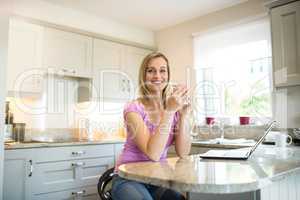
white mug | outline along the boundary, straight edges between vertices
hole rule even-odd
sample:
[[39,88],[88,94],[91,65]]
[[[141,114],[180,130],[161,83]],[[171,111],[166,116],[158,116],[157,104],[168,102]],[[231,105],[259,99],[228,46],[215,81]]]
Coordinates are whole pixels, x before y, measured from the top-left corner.
[[291,144],[292,142],[292,137],[290,135],[282,133],[278,133],[277,135],[276,133],[275,140],[276,147],[286,147],[286,146]]

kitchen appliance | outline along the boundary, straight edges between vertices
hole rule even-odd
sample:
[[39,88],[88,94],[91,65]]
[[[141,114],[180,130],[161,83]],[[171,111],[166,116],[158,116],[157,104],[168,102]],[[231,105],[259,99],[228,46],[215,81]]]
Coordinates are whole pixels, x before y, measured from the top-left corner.
[[26,124],[24,123],[14,123],[13,128],[13,139],[18,142],[23,142],[25,138],[25,130]]
[[293,128],[295,129],[291,129],[289,130],[289,134],[293,139],[293,141],[294,145],[299,146],[300,146],[300,128]]
[[13,115],[10,110],[10,105],[9,107],[10,102],[8,101],[6,101],[5,108],[5,117],[4,134],[4,141],[7,142],[12,142],[13,140],[13,122],[14,118]]
[[13,125],[11,124],[5,124],[4,127],[4,141],[7,142],[13,142]]

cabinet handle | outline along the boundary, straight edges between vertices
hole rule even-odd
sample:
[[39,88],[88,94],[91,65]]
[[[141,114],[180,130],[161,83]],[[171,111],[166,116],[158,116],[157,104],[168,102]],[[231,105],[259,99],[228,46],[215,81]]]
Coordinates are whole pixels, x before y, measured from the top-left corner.
[[121,91],[124,92],[125,92],[125,86],[126,88],[125,83],[126,83],[124,79],[122,79],[121,87]]
[[127,90],[129,94],[130,92],[130,82],[127,78]]
[[29,160],[30,166],[30,171],[28,177],[31,177],[33,173],[33,167],[32,160]]
[[78,162],[70,164],[74,167],[78,167],[83,166],[86,164],[83,162]]
[[86,193],[86,191],[84,190],[80,190],[82,191],[72,192],[72,196],[80,196]]
[[75,74],[76,72],[76,70],[72,70],[72,73]]
[[72,152],[72,155],[77,156],[79,156],[85,154],[85,151],[75,151],[77,152]]

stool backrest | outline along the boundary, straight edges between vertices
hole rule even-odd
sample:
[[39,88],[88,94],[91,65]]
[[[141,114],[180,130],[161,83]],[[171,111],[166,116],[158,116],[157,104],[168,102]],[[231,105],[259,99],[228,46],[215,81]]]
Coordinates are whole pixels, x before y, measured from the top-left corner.
[[99,179],[97,187],[98,189],[98,193],[101,199],[104,200],[112,200],[111,193],[111,188],[106,188],[111,181],[114,175],[114,167],[107,170],[103,173]]

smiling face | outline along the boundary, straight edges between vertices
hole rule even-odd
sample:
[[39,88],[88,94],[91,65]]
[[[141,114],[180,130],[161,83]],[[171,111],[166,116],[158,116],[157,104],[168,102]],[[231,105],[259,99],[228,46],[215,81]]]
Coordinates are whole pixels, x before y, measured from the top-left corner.
[[149,91],[154,93],[161,92],[162,92],[165,87],[167,86],[168,82],[168,65],[167,61],[164,58],[160,57],[156,57],[158,58],[154,58],[149,61],[148,65],[145,70],[145,83]]

